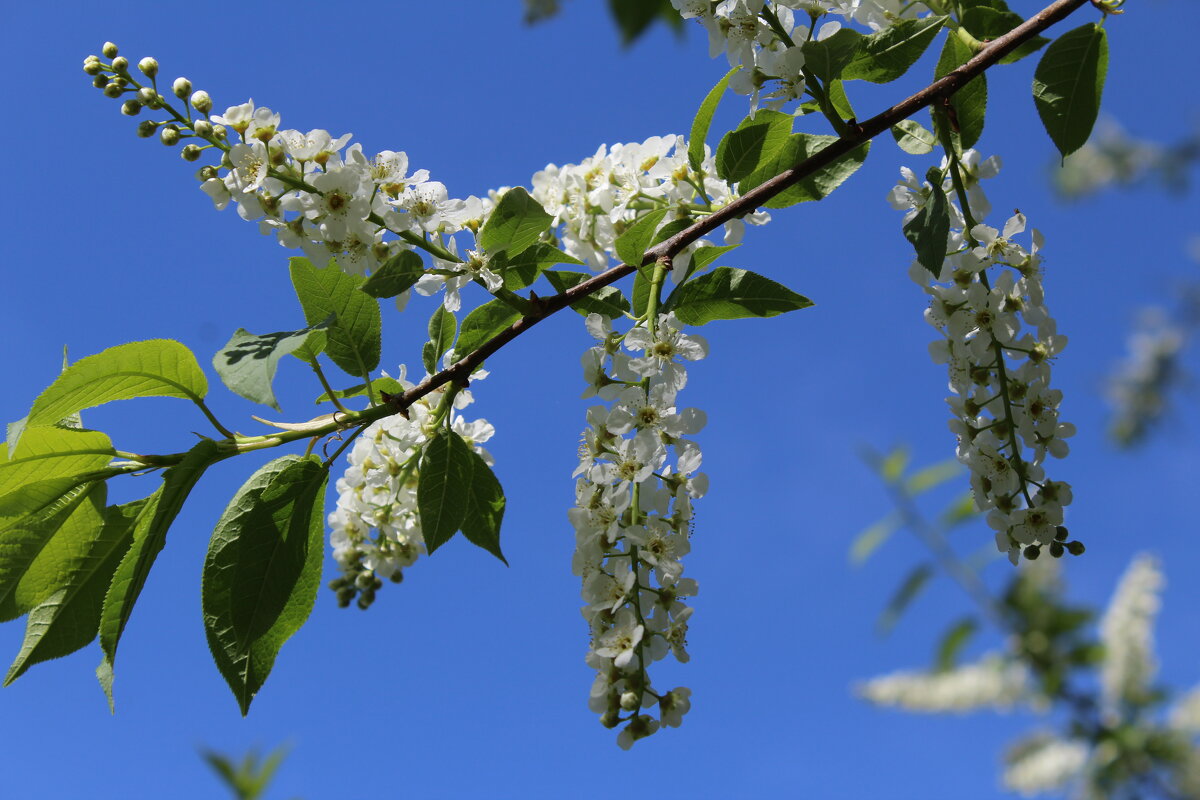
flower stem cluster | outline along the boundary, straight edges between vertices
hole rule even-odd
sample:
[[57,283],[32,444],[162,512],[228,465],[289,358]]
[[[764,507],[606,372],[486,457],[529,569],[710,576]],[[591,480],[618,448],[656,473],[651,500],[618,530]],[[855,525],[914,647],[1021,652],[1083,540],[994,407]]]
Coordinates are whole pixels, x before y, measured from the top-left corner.
[[[491,465],[491,456],[480,446],[494,435],[494,427],[483,418],[469,422],[456,412],[474,401],[467,389],[454,389],[452,385],[414,402],[407,410],[407,416],[395,414],[369,425],[354,443],[348,457],[349,466],[336,484],[338,496],[335,510],[328,516],[334,557],[343,574],[329,583],[344,608],[357,598],[359,608],[369,608],[384,580],[400,583],[403,569],[412,565],[425,549],[417,503],[418,468],[425,444],[439,427],[449,426]],[[405,380],[402,366],[399,381],[406,391],[414,386]],[[479,370],[472,378],[479,381],[487,373]]]
[[[582,360],[589,387],[584,396],[598,394],[611,405],[590,407],[577,468],[576,506],[568,512],[577,537],[572,569],[582,580],[583,614],[592,631],[587,663],[598,671],[588,704],[607,728],[624,725],[617,742],[624,749],[664,726],[677,727],[690,706],[690,689],[679,687],[665,693],[654,690],[646,667],[670,653],[680,662],[687,662],[686,635],[692,610],[683,600],[697,593],[697,581],[683,577],[682,557],[688,553],[693,500],[705,494],[708,477],[698,471],[702,456],[696,443],[683,437],[698,432],[705,423],[704,413],[695,408],[677,409],[676,396],[687,382],[683,361],[696,361],[707,355],[707,344],[698,336],[683,333],[673,315],[658,315],[652,306],[647,317],[625,333],[615,333],[607,316],[589,315],[586,328],[600,343],[586,352]],[[658,718],[640,711],[658,705]],[[656,291],[666,267],[657,266]]]
[[995,532],[997,548],[1016,563],[1021,555],[1034,560],[1046,547],[1053,557],[1084,552],[1082,542],[1067,541],[1069,534],[1063,523],[1063,508],[1071,502],[1070,485],[1046,479],[1042,464],[1047,455],[1065,458],[1074,426],[1058,419],[1062,392],[1051,387],[1050,365],[1067,343],[1045,306],[1041,277],[1042,235],[1035,230],[1028,249],[1014,239],[1026,230],[1026,217],[1018,212],[999,230],[974,221],[972,209],[987,205],[976,182],[969,187],[963,158],[954,155],[944,165],[946,185],[915,187],[911,171],[904,170],[905,180],[891,193],[892,206],[908,210],[910,220],[935,192],[953,192],[948,200],[952,221],[948,254],[937,277],[917,262],[909,273],[931,298],[925,319],[946,337],[929,347],[935,363],[948,364],[952,431],[958,435],[958,460],[970,469],[975,501]]

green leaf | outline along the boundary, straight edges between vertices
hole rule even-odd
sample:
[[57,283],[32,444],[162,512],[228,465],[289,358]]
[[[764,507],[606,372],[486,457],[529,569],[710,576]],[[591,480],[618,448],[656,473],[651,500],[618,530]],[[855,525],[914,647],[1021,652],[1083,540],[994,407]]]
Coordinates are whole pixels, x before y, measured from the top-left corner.
[[334,363],[349,374],[364,378],[379,364],[381,344],[381,317],[378,301],[358,289],[364,282],[363,277],[345,273],[333,262],[325,268],[317,268],[304,258],[291,258],[290,263],[291,279],[309,325],[315,325],[335,316],[326,332],[327,338],[325,352]]
[[943,672],[953,669],[957,664],[959,655],[970,639],[978,631],[978,623],[974,617],[968,616],[958,621],[948,629],[939,642],[935,663],[935,670]]
[[107,435],[98,431],[76,430],[55,426],[42,426],[25,429],[18,447],[10,455],[0,451],[0,496],[12,492],[24,485],[47,479],[81,474],[101,469],[109,463],[116,454]]
[[418,507],[422,531],[429,554],[449,540],[463,524],[470,495],[470,482],[473,464],[471,449],[458,434],[439,429],[426,445],[420,462],[417,495]]
[[714,114],[731,78],[741,68],[740,65],[732,68],[709,92],[702,102],[695,116],[690,130],[688,152],[689,163],[693,171],[700,172],[705,156],[705,145]]
[[328,341],[327,332],[323,330],[317,330],[312,333],[300,347],[292,351],[291,355],[311,365],[317,363],[317,357],[326,350]]
[[[950,111],[935,106],[932,111],[936,131],[940,131],[942,121],[952,114],[951,123],[951,133],[959,137],[959,150],[968,149],[977,143],[984,127],[987,99],[987,76],[983,72],[967,83],[949,98]],[[947,38],[935,70],[935,78],[941,78],[969,61],[976,53],[953,32]]]
[[[831,193],[861,167],[869,151],[870,142],[865,142],[852,151],[828,164],[764,203],[766,208],[784,208],[797,203],[820,200]],[[739,191],[744,193],[819,152],[837,139],[832,136],[797,133],[790,136],[787,143],[772,160],[744,179],[739,185]]]
[[[962,25],[977,40],[985,42],[995,39],[1012,30],[1024,22],[1021,16],[1008,10],[1006,6],[1002,8],[978,5],[963,9]],[[1038,50],[1050,41],[1046,37],[1037,36],[1024,42],[1014,50],[999,60],[1000,64],[1014,63]]]
[[490,267],[494,270],[501,269],[507,290],[516,291],[534,283],[545,269],[556,264],[582,265],[583,262],[547,243],[539,242],[524,250],[513,258],[502,252],[494,257],[495,263]]
[[913,568],[908,572],[882,613],[877,623],[879,630],[886,633],[892,629],[909,606],[915,599],[933,576],[936,572],[929,563],[922,563]]
[[956,459],[951,458],[924,468],[910,476],[906,483],[906,490],[909,494],[917,495],[962,474],[962,467]]
[[754,317],[770,317],[813,305],[810,300],[767,278],[749,271],[719,266],[711,272],[700,276],[679,287],[664,307],[663,311],[673,311],[680,322],[690,325],[702,325],[714,320]]
[[263,465],[237,492],[218,522],[211,539],[202,577],[202,602],[206,635],[216,664],[232,690],[244,716],[270,672],[280,648],[308,619],[319,587],[323,554],[324,492],[329,470],[317,456],[287,455]]
[[502,487],[485,460],[473,450],[467,449],[471,457],[471,474],[465,513],[461,526],[464,536],[472,543],[492,554],[508,566],[500,546],[500,530],[506,503]]
[[716,259],[740,246],[736,245],[712,246],[706,244],[696,248],[691,255],[691,262],[689,266],[690,273],[696,273],[701,272],[714,262]]
[[627,46],[631,44],[645,32],[655,20],[661,19],[677,27],[681,20],[677,12],[671,6],[669,0],[609,0],[608,5],[612,16],[621,34],[623,45]]
[[[570,307],[585,317],[591,313],[597,313],[610,318],[618,318],[631,310],[630,302],[618,288],[611,286],[606,286],[572,303]],[[560,293],[594,276],[584,273],[569,271],[545,271],[545,276],[556,291]]]
[[888,483],[895,483],[903,474],[910,460],[910,452],[907,447],[902,446],[894,449],[883,458],[879,465],[880,476]]
[[1047,48],[1036,69],[1033,85],[1033,95],[1039,115],[1048,134],[1064,158],[1082,147],[1089,137],[1098,114],[1108,66],[1108,46],[1104,28],[1094,23],[1089,23],[1062,35]]
[[804,66],[810,71],[824,84],[842,77],[843,70],[855,57],[859,50],[869,38],[849,28],[841,28],[831,36],[821,40],[812,39],[803,44]]
[[911,67],[930,45],[947,18],[943,16],[933,16],[918,20],[898,20],[887,28],[863,38],[857,53],[842,71],[841,76],[844,80],[860,79],[875,83],[887,83],[900,77]]
[[372,297],[379,299],[392,298],[411,288],[424,273],[424,266],[421,257],[413,251],[405,250],[388,259],[360,286],[360,290]]
[[646,213],[639,217],[636,222],[615,239],[614,249],[618,257],[624,263],[630,266],[640,267],[644,259],[645,253],[650,247],[659,225],[669,209],[661,208]]
[[431,316],[428,325],[429,340],[423,347],[422,353],[425,369],[431,375],[437,372],[437,363],[442,356],[453,344],[457,331],[457,321],[453,313],[445,310],[443,306],[439,306]]
[[177,397],[199,402],[207,393],[207,382],[193,354],[181,343],[171,340],[148,340],[119,345],[82,359],[64,370],[59,376],[35,401],[26,422],[28,427],[52,425],[79,411],[114,401],[139,397]]
[[946,528],[951,528],[967,521],[975,519],[980,513],[976,507],[973,496],[970,492],[965,492],[944,510],[939,519],[939,524]]
[[43,480],[23,487],[19,493],[37,497],[33,511],[0,520],[0,621],[7,621],[23,615],[49,599],[66,584],[71,573],[86,556],[88,544],[101,524],[105,493],[104,482],[74,477]]
[[491,338],[507,328],[523,315],[502,300],[494,299],[472,310],[463,321],[457,342],[454,347],[455,359],[461,358],[472,352]]
[[206,439],[193,446],[179,464],[163,473],[163,482],[157,491],[146,499],[134,522],[132,542],[118,565],[105,596],[99,629],[100,643],[104,655],[97,674],[112,706],[111,687],[116,650],[121,636],[156,558],[164,546],[168,530],[195,485],[207,468],[230,454],[222,451],[215,441]]
[[505,251],[510,258],[518,254],[538,241],[539,237],[550,228],[553,217],[521,187],[513,187],[503,195],[479,233],[478,238],[479,245],[490,254]]
[[297,351],[315,332],[327,330],[334,322],[333,316],[301,330],[255,335],[239,328],[224,347],[213,358],[213,365],[224,384],[233,392],[249,400],[279,410],[272,386],[278,362],[284,356]]
[[778,153],[788,145],[794,118],[787,114],[760,109],[755,116],[744,119],[737,128],[724,136],[718,146],[715,163],[719,177],[730,182],[737,182],[773,163]]
[[16,421],[7,424],[6,429],[6,443],[5,454],[10,455],[14,452],[28,420],[28,415]]
[[911,220],[903,226],[904,235],[913,244],[918,262],[936,276],[940,275],[946,254],[950,225],[949,207],[945,194],[941,189],[941,174],[935,169],[931,169],[926,178],[934,188],[925,204]]
[[132,541],[134,520],[147,500],[143,499],[105,509],[101,524],[83,531],[89,535],[85,553],[74,566],[69,576],[53,594],[29,612],[25,636],[21,649],[3,682],[7,686],[34,664],[70,654],[90,643],[96,636],[105,594],[118,564]]
[[851,546],[850,555],[851,562],[856,565],[864,563],[900,527],[901,518],[897,512],[892,512],[861,532],[855,539]]
[[856,116],[845,90],[843,80],[835,80],[830,82],[827,88],[830,102],[835,112],[844,120],[854,119]]
[[[367,396],[372,393],[377,395],[382,392],[394,395],[403,393],[406,389],[399,381],[390,377],[385,376],[374,379],[370,382],[371,392],[368,392],[366,383],[358,384],[343,390],[337,390],[333,391],[333,397],[340,399],[352,398],[362,396]],[[330,393],[323,393],[314,402],[319,403],[331,400]]]
[[937,142],[936,135],[914,120],[906,119],[891,127],[891,132],[898,146],[905,152],[915,155],[923,155],[932,152]]

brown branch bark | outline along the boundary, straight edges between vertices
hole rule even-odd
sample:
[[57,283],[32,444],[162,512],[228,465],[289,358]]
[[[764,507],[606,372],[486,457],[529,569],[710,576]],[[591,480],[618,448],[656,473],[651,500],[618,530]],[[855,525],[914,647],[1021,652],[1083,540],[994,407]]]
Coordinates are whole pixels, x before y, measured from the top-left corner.
[[824,149],[743,195],[739,199],[647,251],[641,265],[618,265],[557,295],[538,299],[536,309],[449,367],[428,378],[392,401],[401,410],[450,381],[466,381],[476,367],[506,344],[542,320],[597,290],[662,257],[671,257],[726,222],[752,212],[776,195],[934,102],[949,96],[1022,44],[1091,1],[1087,0],[1058,0],[1006,34],[988,43],[970,61],[901,102],[861,123],[851,132],[828,145]]

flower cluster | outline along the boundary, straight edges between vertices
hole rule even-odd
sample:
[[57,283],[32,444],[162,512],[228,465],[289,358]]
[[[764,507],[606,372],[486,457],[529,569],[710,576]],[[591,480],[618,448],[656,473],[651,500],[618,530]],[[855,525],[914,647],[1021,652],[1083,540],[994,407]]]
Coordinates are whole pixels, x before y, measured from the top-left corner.
[[[681,558],[688,553],[693,500],[705,494],[708,478],[700,472],[701,454],[697,444],[683,437],[700,431],[706,420],[701,410],[676,407],[676,396],[686,383],[685,361],[698,361],[708,353],[703,338],[683,332],[671,314],[659,315],[622,334],[613,331],[610,319],[592,313],[586,326],[598,343],[582,359],[589,386],[584,397],[598,394],[612,405],[590,407],[577,470],[576,505],[568,514],[577,538],[572,570],[582,578],[583,614],[592,629],[587,663],[598,671],[589,704],[608,728],[626,723],[617,740],[624,749],[663,726],[678,726],[690,705],[690,689],[679,687],[662,694],[654,689],[647,673],[648,664],[670,655],[687,662],[686,635],[692,610],[683,600],[697,593],[697,581],[683,577]],[[659,718],[638,711],[656,705]]]
[[[616,238],[650,210],[667,207],[676,220],[711,214],[737,198],[729,184],[717,177],[712,153],[707,153],[698,174],[691,171],[688,160],[688,144],[681,135],[654,136],[641,143],[601,145],[594,155],[577,164],[551,165],[533,175],[531,194],[554,219],[554,226],[560,229],[560,242],[565,252],[599,270],[608,266]],[[726,244],[740,242],[745,222],[764,225],[771,217],[763,211],[725,223]],[[704,242],[697,242],[674,259],[677,270],[686,271],[689,253]]]
[[876,705],[902,708],[913,712],[965,712],[983,708],[1008,710],[1021,701],[1030,699],[1030,676],[1025,666],[1007,657],[989,655],[974,663],[939,672],[898,672],[872,679],[860,685],[858,691],[860,695]]
[[[822,40],[835,33],[842,27],[843,21],[828,21],[816,29],[817,22],[826,15],[832,14],[874,30],[884,29],[900,18],[912,18],[929,12],[925,5],[894,0],[724,0],[715,3],[708,0],[670,0],[673,6],[684,19],[696,19],[707,30],[711,57],[725,54],[731,67],[743,67],[731,78],[730,86],[736,93],[752,96],[752,109],[762,106],[776,110],[788,103],[803,98],[806,88],[803,70],[806,60],[800,46],[811,39]],[[809,26],[796,23],[798,13],[808,20]]]
[[1152,309],[1143,314],[1128,342],[1129,354],[1109,381],[1107,394],[1114,411],[1110,434],[1121,444],[1130,445],[1143,438],[1149,429],[1167,410],[1167,391],[1178,376],[1180,355],[1186,341],[1187,330],[1175,321],[1162,309]]
[[[952,225],[947,256],[937,277],[917,262],[909,273],[932,299],[924,317],[946,337],[929,346],[934,361],[949,366],[951,429],[958,437],[957,459],[970,469],[976,506],[988,513],[988,523],[996,532],[997,547],[1015,563],[1021,554],[1035,559],[1046,546],[1053,556],[1084,551],[1080,541],[1066,542],[1069,534],[1063,523],[1063,508],[1072,500],[1069,484],[1046,479],[1042,464],[1048,454],[1060,459],[1068,454],[1067,438],[1074,434],[1074,426],[1059,419],[1060,391],[1051,387],[1050,365],[1068,342],[1045,307],[1040,268],[1043,237],[1035,229],[1028,249],[1014,239],[1026,230],[1026,218],[1018,212],[1006,221],[1002,230],[972,222],[972,212],[987,206],[977,179],[995,173],[999,163],[989,160],[980,165],[976,157],[952,164],[966,209],[948,200]],[[935,192],[947,192],[947,186],[917,185],[911,171],[903,170],[903,182],[891,192],[890,202],[913,218]]]
[[[403,569],[412,565],[425,548],[417,505],[418,468],[423,449],[434,428],[444,423],[443,416],[449,413],[451,428],[491,465],[491,457],[480,445],[493,437],[494,427],[484,419],[468,421],[456,412],[474,401],[469,390],[459,390],[447,405],[444,388],[416,401],[407,410],[407,416],[397,414],[383,418],[367,427],[355,442],[348,456],[349,466],[336,484],[338,496],[335,510],[328,516],[334,557],[343,574],[329,584],[337,593],[340,606],[347,606],[357,595],[359,607],[366,609],[385,579],[400,583]],[[403,365],[398,380],[406,391],[413,385],[405,380]],[[472,376],[474,382],[487,374],[480,370]]]
[[1160,595],[1166,581],[1155,558],[1144,555],[1134,560],[1121,579],[1100,625],[1101,640],[1105,649],[1105,658],[1101,672],[1102,701],[1107,713],[1118,714],[1120,704],[1130,702],[1136,705],[1147,697],[1157,668],[1154,652],[1153,628],[1160,606]]

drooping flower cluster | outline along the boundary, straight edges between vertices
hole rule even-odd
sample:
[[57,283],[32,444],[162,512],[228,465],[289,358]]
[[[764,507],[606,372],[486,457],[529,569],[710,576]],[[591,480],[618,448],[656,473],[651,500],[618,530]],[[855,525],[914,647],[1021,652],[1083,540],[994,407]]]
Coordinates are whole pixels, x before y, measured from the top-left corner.
[[940,672],[897,672],[864,682],[857,688],[860,695],[876,705],[894,707],[915,712],[966,712],[984,708],[1008,710],[1020,702],[1030,700],[1030,676],[1024,665],[1009,658],[993,654],[976,662]]
[[[338,496],[335,510],[328,516],[334,558],[344,574],[330,583],[343,607],[357,597],[360,608],[368,608],[385,579],[400,583],[403,569],[412,565],[425,549],[417,503],[418,468],[422,450],[435,426],[440,425],[438,407],[444,397],[444,391],[437,391],[411,404],[406,415],[390,415],[368,426],[355,442],[348,456],[349,466],[336,484]],[[494,435],[494,427],[484,419],[468,421],[456,412],[474,401],[470,391],[462,389],[455,394],[449,409],[451,428],[491,465],[491,457],[481,445]],[[398,380],[407,391],[413,385],[405,380],[403,365]],[[471,378],[479,381],[486,373],[478,370]]]
[[1110,427],[1112,436],[1122,445],[1132,444],[1144,437],[1148,430],[1167,410],[1167,392],[1178,375],[1180,355],[1186,341],[1186,329],[1175,321],[1162,309],[1152,309],[1143,314],[1128,341],[1128,354],[1108,383],[1108,399],[1113,408],[1113,420]]
[[[680,687],[664,693],[655,690],[647,673],[648,665],[671,654],[679,661],[687,661],[686,636],[692,610],[683,599],[697,594],[697,581],[683,577],[682,557],[688,553],[693,500],[705,494],[708,478],[699,471],[702,456],[696,443],[684,437],[700,431],[706,418],[698,409],[677,407],[676,397],[687,381],[685,361],[697,361],[707,355],[707,343],[697,335],[684,333],[672,315],[663,314],[622,334],[614,332],[609,318],[591,314],[586,327],[598,342],[582,359],[589,387],[584,396],[598,395],[612,404],[590,407],[577,470],[576,505],[568,514],[577,538],[572,570],[582,578],[583,614],[592,629],[587,663],[598,671],[588,704],[607,728],[625,724],[617,740],[624,749],[663,726],[678,726],[690,706],[690,689]],[[658,718],[638,712],[658,705]]]
[[[844,24],[840,20],[828,21],[816,29],[820,18],[831,14],[874,30],[884,29],[900,18],[913,18],[929,13],[925,5],[894,0],[726,0],[714,3],[707,0],[670,0],[684,19],[695,19],[708,31],[710,58],[725,53],[731,67],[743,67],[730,79],[730,86],[736,93],[752,96],[751,109],[761,106],[777,110],[788,103],[801,99],[805,93],[803,44],[811,39],[823,40],[837,32]],[[797,23],[797,16],[806,18],[811,27]]]
[[1102,698],[1106,712],[1117,715],[1121,703],[1144,701],[1152,689],[1151,683],[1158,669],[1154,652],[1153,629],[1160,606],[1160,595],[1166,581],[1155,558],[1144,555],[1134,560],[1120,581],[1100,626],[1101,640],[1105,649],[1105,657],[1101,671]]
[[[1021,554],[1035,559],[1046,546],[1053,556],[1084,551],[1079,541],[1065,542],[1069,534],[1063,524],[1063,508],[1072,501],[1069,484],[1048,480],[1042,465],[1047,455],[1065,458],[1074,426],[1059,419],[1060,390],[1052,389],[1050,365],[1067,343],[1045,305],[1041,277],[1042,235],[1035,230],[1027,247],[1015,240],[1026,229],[1026,217],[1018,212],[1006,221],[1002,230],[978,223],[964,230],[976,207],[987,207],[977,179],[994,173],[999,163],[989,160],[974,170],[959,170],[970,205],[966,215],[950,197],[951,227],[947,256],[937,277],[915,261],[909,275],[932,297],[924,317],[946,337],[929,346],[934,362],[948,365],[952,430],[958,437],[957,459],[970,469],[975,501],[996,533],[996,546],[1015,563]],[[892,191],[889,201],[912,217],[927,204],[934,191],[946,192],[946,186],[918,185],[911,171],[903,170],[903,182]],[[963,160],[968,167],[978,160]]]

